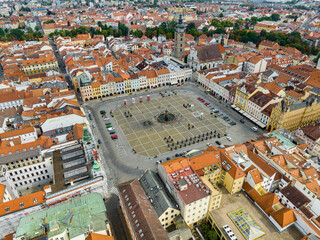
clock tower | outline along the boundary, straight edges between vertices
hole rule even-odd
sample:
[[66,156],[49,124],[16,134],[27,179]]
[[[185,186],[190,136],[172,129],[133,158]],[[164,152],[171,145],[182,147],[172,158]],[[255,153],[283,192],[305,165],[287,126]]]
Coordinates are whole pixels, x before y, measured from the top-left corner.
[[174,53],[174,57],[181,60],[183,58],[185,50],[185,26],[183,23],[182,15],[180,15],[178,22],[175,29],[175,42]]

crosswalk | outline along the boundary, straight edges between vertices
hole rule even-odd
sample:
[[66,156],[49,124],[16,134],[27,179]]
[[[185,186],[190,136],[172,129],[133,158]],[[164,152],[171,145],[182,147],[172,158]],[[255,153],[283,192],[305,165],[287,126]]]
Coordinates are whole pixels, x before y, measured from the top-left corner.
[[120,157],[126,157],[127,155],[125,148],[121,145],[116,145],[116,148],[118,152]]

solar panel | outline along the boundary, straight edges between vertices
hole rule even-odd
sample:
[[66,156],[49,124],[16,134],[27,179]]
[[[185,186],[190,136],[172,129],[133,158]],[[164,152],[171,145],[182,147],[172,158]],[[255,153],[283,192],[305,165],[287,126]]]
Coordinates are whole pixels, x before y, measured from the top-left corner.
[[85,166],[75,169],[65,172],[64,173],[64,178],[67,179],[75,176],[80,175],[87,172],[87,168],[88,167]]
[[62,159],[63,161],[79,156],[83,155],[83,153],[82,149],[77,151],[76,151],[69,153],[68,153],[64,155],[62,155]]
[[60,153],[62,153],[62,154],[67,152],[70,151],[75,150],[82,147],[81,146],[80,144],[76,144],[78,145],[73,145],[62,149],[61,148]]
[[67,169],[75,166],[80,165],[84,163],[85,163],[85,158],[81,157],[83,158],[81,158],[71,161],[64,163],[63,164],[63,169]]

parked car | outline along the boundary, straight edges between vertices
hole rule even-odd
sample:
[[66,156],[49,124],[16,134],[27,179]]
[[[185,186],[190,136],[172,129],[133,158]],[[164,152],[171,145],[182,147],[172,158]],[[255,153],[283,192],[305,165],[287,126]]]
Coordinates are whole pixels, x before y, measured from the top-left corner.
[[236,125],[236,124],[233,120],[232,122],[231,120],[230,125]]
[[102,110],[101,109],[100,114],[104,115],[105,113],[106,115],[106,111]]
[[106,117],[107,118],[102,119],[105,121],[108,121],[110,119]]
[[203,103],[206,101],[203,99],[200,101]]
[[90,113],[89,115],[88,115],[90,120],[92,120],[92,117]]
[[109,131],[114,131],[116,129],[112,127],[111,127],[106,129]]
[[223,113],[218,113],[218,117],[219,116],[223,115]]
[[251,130],[255,132],[258,130],[257,127],[252,127]]
[[217,113],[220,111],[217,109],[216,109],[212,112]]
[[112,123],[110,122],[108,122],[104,124],[108,125],[112,125]]
[[110,125],[106,125],[106,129],[107,127],[108,129],[113,127],[111,126],[113,125],[108,124]]
[[227,140],[231,142],[232,141],[233,141],[231,137],[227,137]]
[[118,139],[118,136],[116,135],[111,135],[111,139],[116,140],[114,139]]
[[207,143],[208,148],[209,146],[213,146],[212,145],[211,143]]
[[220,141],[216,141],[214,142],[218,145],[221,145],[221,142]]
[[199,97],[196,99],[199,100],[199,101],[203,99]]
[[101,140],[99,138],[98,140],[98,144],[101,144]]
[[207,102],[206,101],[205,106],[208,106],[212,103]]
[[214,107],[212,106],[209,108],[212,110],[214,110]]
[[242,119],[239,121],[242,123],[244,123],[244,120]]
[[110,134],[111,135],[117,133],[115,131],[111,131]]

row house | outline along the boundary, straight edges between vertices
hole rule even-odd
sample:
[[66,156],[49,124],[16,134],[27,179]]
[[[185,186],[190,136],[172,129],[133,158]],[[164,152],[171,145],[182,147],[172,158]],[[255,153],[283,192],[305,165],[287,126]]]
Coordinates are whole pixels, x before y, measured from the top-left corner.
[[20,139],[22,144],[25,143],[31,142],[37,139],[38,137],[38,135],[35,127],[31,126],[27,127],[24,127],[20,129],[14,130],[9,132],[5,132],[0,134],[0,140],[3,141],[8,140],[12,140],[17,138]]
[[25,96],[25,92],[12,92],[10,93],[0,93],[0,110],[11,108],[15,108],[23,105],[23,103]]
[[116,93],[119,94],[123,94],[124,92],[124,82],[122,77],[117,77],[116,79],[115,77],[116,89]]
[[156,70],[156,72],[158,79],[158,86],[165,86],[169,84],[170,82],[170,71],[167,69],[159,69],[161,70]]
[[40,58],[25,60],[22,61],[23,70],[27,76],[43,73],[49,70],[58,70],[58,64],[57,60],[53,57],[40,57]]
[[249,98],[247,106],[245,110],[246,112],[255,118],[259,120],[261,119],[261,114],[263,110],[271,104],[275,104],[281,101],[282,99],[277,97],[275,98],[270,95],[259,91],[260,92],[257,92]]
[[318,156],[320,156],[320,131],[319,124],[309,126],[301,127],[293,132],[299,138],[303,140],[307,145],[308,150],[309,150],[313,153]]

